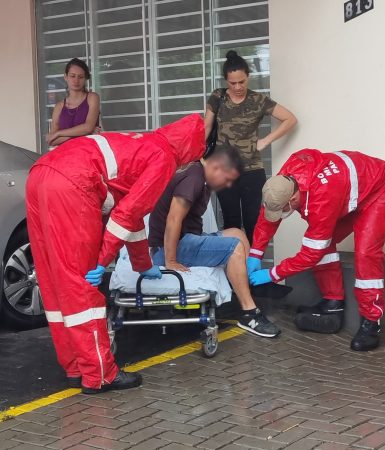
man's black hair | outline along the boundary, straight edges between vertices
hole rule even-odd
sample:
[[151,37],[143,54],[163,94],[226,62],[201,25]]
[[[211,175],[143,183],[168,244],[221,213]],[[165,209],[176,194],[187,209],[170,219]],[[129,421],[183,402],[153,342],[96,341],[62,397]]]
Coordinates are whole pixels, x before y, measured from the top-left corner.
[[239,150],[235,147],[229,144],[228,142],[217,147],[213,153],[208,159],[216,160],[220,159],[224,161],[225,166],[231,169],[236,169],[240,175],[244,172],[244,164],[241,157]]

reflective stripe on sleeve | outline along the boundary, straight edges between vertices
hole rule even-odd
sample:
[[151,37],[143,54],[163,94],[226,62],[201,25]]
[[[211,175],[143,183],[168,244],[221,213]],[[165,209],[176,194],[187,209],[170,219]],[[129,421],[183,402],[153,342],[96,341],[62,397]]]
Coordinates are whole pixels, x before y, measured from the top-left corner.
[[105,200],[102,206],[102,215],[108,215],[114,206],[115,203],[112,194],[108,191],[107,190],[107,195]]
[[361,289],[380,289],[384,288],[384,280],[382,279],[370,279],[368,280],[356,279],[355,283],[355,287]]
[[340,261],[339,253],[329,253],[331,254],[326,254],[319,262],[317,265],[322,265]]
[[277,282],[280,278],[277,274],[276,270],[276,266],[274,266],[271,270],[271,275]]
[[63,322],[63,317],[61,312],[59,311],[45,311],[45,314],[48,322],[51,323],[58,323]]
[[113,179],[117,177],[117,164],[115,156],[112,149],[107,140],[104,136],[98,135],[88,135],[87,138],[92,139],[96,142],[100,150],[103,155],[107,171],[108,179]]
[[65,327],[71,327],[84,324],[94,320],[102,319],[106,318],[106,307],[98,307],[96,308],[91,308],[87,310],[75,314],[69,315],[63,317]]
[[331,242],[331,239],[323,240],[309,239],[311,238],[304,237],[302,241],[302,244],[307,247],[318,250],[322,250],[328,248]]
[[263,252],[259,250],[253,249],[251,248],[249,252],[249,254],[261,256],[263,256],[264,252]]
[[335,152],[345,163],[348,168],[350,176],[351,187],[350,191],[350,195],[348,209],[349,213],[357,209],[358,201],[358,178],[356,169],[354,164],[352,160],[349,156],[342,152]]
[[120,239],[127,242],[136,242],[144,240],[147,238],[145,229],[135,232],[130,231],[126,229],[114,221],[110,218],[107,223],[106,228],[111,234]]

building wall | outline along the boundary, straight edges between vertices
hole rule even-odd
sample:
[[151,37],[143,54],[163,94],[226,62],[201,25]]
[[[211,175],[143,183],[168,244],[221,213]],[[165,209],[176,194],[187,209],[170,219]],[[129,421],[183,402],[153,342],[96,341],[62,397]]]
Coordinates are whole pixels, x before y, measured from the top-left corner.
[[36,150],[37,127],[35,110],[36,104],[35,69],[34,59],[35,55],[34,47],[35,38],[33,28],[33,0],[0,0],[0,59],[1,63],[0,80],[0,140],[32,150]]
[[[383,107],[385,103],[385,61],[384,57],[385,39],[384,19],[385,15],[385,2],[376,1],[374,9],[344,24],[344,0],[269,0],[271,96],[294,112],[300,121],[296,131],[287,139],[273,145],[273,173],[277,172],[291,153],[302,148],[315,148],[325,151],[336,151],[341,149],[358,150],[385,160],[384,118]],[[275,239],[275,259],[278,263],[283,258],[294,254],[299,248],[306,224],[295,214],[282,225]],[[352,238],[342,244],[342,250],[353,250]]]

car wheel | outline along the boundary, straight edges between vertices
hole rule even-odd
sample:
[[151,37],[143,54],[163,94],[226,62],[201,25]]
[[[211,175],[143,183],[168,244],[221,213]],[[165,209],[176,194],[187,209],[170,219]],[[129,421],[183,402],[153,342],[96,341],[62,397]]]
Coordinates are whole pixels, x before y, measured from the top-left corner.
[[20,329],[27,329],[40,327],[46,324],[46,320],[45,315],[35,271],[30,245],[26,228],[18,231],[11,239],[7,247],[4,259],[3,294],[2,301],[2,316],[7,323]]

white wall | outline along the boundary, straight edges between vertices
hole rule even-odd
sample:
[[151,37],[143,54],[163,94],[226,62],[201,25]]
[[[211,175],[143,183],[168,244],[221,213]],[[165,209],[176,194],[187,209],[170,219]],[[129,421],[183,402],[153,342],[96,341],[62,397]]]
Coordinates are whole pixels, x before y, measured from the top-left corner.
[[[344,0],[269,0],[271,93],[272,98],[295,112],[299,122],[298,127],[291,137],[273,145],[273,173],[277,172],[291,153],[302,148],[316,148],[323,151],[356,150],[385,159],[385,116],[384,112],[385,98],[385,1],[375,1],[374,10],[344,24]],[[297,251],[306,226],[305,222],[293,216],[281,226],[275,240],[275,257],[277,262]],[[345,250],[351,250],[353,245],[351,237],[341,247]]]
[[37,127],[35,111],[36,97],[34,59],[34,46],[35,38],[33,30],[33,9],[32,0],[0,0],[0,59],[1,63],[0,78],[0,140],[32,150],[36,150],[36,131]]

